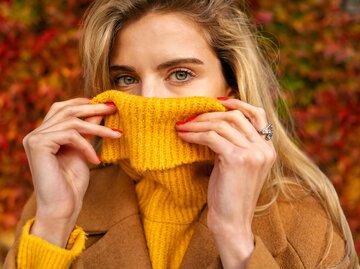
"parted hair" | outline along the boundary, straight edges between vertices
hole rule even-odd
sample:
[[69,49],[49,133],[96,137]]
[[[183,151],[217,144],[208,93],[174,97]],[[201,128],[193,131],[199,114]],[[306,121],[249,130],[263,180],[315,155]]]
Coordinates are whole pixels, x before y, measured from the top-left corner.
[[289,201],[297,199],[290,190],[289,185],[297,185],[318,199],[332,223],[333,227],[328,227],[327,235],[328,241],[322,257],[318,264],[318,268],[324,268],[323,263],[329,252],[333,241],[333,230],[337,231],[344,239],[346,243],[346,254],[341,262],[328,268],[342,268],[348,258],[351,263],[350,268],[358,268],[358,260],[349,226],[341,208],[337,194],[331,182],[312,160],[295,144],[289,131],[279,119],[275,103],[281,99],[281,93],[279,84],[263,46],[259,41],[259,35],[242,7],[236,1],[226,0],[95,0],[86,12],[82,22],[82,33],[80,41],[80,52],[84,73],[85,91],[88,96],[93,96],[105,90],[112,88],[109,69],[109,59],[116,34],[124,25],[140,18],[148,13],[166,13],[177,12],[187,16],[191,20],[199,25],[207,41],[216,53],[222,64],[223,74],[232,91],[232,95],[254,106],[263,108],[269,121],[273,124],[274,132],[273,143],[277,153],[277,159],[271,170],[263,187],[262,193],[271,190],[271,198],[267,203],[256,208],[255,214],[260,214],[268,209],[276,200],[281,192]]

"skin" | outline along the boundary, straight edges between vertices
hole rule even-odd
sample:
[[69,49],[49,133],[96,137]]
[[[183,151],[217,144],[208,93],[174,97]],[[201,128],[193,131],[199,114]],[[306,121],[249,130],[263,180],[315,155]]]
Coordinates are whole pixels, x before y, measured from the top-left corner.
[[110,60],[110,72],[114,87],[125,92],[146,97],[181,97],[193,95],[215,97],[225,95],[226,82],[221,71],[221,63],[214,52],[203,37],[202,30],[184,16],[179,14],[150,14],[138,20],[128,24],[118,33]]
[[[180,138],[190,143],[205,145],[212,149],[216,154],[214,166],[209,181],[207,202],[209,210],[207,218],[208,226],[214,237],[224,268],[245,268],[247,261],[254,249],[254,238],[251,225],[257,201],[266,177],[277,157],[271,141],[267,141],[257,131],[267,126],[268,122],[264,110],[236,99],[229,99],[221,102],[229,111],[204,113],[186,123],[177,123],[175,128]],[[227,87],[221,68],[220,62],[213,50],[206,42],[201,28],[179,13],[159,14],[150,13],[136,21],[126,24],[117,35],[110,57],[110,74],[114,87],[131,94],[147,97],[165,97],[206,96],[214,98],[225,95]],[[24,145],[32,172],[38,206],[35,222],[30,232],[62,247],[66,246],[67,239],[76,222],[89,181],[88,161],[98,164],[100,161],[90,143],[91,136],[121,138],[121,133],[99,125],[103,116],[113,113],[116,109],[113,105],[98,104],[90,105],[88,99],[78,98],[54,104],[45,118],[43,124],[24,138]]]

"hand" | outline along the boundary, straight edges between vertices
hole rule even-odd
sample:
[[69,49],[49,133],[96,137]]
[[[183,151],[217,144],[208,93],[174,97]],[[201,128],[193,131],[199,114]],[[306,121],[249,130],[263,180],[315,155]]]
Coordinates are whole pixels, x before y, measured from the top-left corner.
[[53,104],[41,125],[24,138],[23,143],[31,170],[36,197],[37,207],[35,225],[37,221],[41,221],[42,227],[49,226],[44,223],[57,223],[59,227],[63,224],[74,225],[82,206],[82,202],[89,182],[89,170],[87,162],[88,161],[94,164],[99,164],[100,160],[90,142],[91,136],[107,137],[116,139],[122,136],[120,133],[109,128],[99,125],[103,115],[114,113],[116,109],[115,105],[107,104],[89,104],[89,99],[85,98],[78,98]]
[[264,136],[260,135],[257,131],[267,126],[268,122],[264,110],[253,106],[237,99],[229,99],[220,102],[229,110],[225,112],[211,112],[202,114],[187,123],[175,126],[178,131],[184,130],[188,132],[178,132],[179,136],[185,141],[207,146],[215,152],[215,160],[213,169],[209,179],[207,201],[208,199],[208,208],[207,223],[216,240],[224,242],[234,242],[234,238],[241,240],[250,248],[253,243],[253,237],[251,225],[256,205],[263,185],[276,158],[276,153],[271,140],[266,141]]

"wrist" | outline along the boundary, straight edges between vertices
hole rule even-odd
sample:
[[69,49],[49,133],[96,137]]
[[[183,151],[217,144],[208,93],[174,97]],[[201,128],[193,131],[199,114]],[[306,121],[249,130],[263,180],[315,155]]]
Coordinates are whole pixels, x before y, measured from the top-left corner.
[[246,264],[254,249],[254,236],[252,232],[244,229],[225,228],[221,231],[218,229],[216,233],[212,233],[216,245],[222,260],[224,268],[246,268]]
[[35,216],[35,220],[30,229],[30,234],[41,238],[47,241],[52,244],[62,248],[66,248],[66,245],[69,237],[74,228],[75,224],[73,221],[59,221],[48,219],[42,219]]

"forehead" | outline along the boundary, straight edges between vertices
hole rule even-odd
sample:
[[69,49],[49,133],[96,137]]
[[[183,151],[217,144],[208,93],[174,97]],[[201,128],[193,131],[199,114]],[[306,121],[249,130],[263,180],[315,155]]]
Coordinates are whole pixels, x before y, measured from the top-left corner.
[[204,35],[204,31],[198,24],[194,22],[188,17],[180,13],[150,13],[137,20],[129,22],[117,33],[114,50],[117,57],[121,57],[124,60],[137,54],[137,58],[148,55],[149,53],[158,55],[167,58],[174,56],[174,55],[188,57],[202,56],[206,57],[208,53],[214,56],[213,50],[209,45]]

